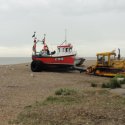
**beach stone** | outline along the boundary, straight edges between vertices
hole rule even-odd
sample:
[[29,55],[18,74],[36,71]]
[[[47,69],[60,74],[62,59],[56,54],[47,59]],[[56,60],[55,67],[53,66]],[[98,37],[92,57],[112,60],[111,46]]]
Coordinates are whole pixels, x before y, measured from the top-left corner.
[[10,65],[6,65],[6,69],[10,68]]
[[11,68],[12,72],[14,69],[15,68]]
[[4,73],[5,74],[8,72],[5,70]]
[[124,85],[123,83],[122,88],[125,89],[125,84]]
[[125,96],[125,89],[123,88],[119,88],[117,89],[112,89],[111,92],[121,95]]
[[35,77],[33,73],[30,74],[31,77]]
[[6,76],[2,75],[1,78],[4,78]]

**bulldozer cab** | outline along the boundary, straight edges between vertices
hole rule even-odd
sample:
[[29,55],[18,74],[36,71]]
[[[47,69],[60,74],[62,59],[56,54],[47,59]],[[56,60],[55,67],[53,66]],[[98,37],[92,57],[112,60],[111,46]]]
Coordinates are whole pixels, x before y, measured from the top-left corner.
[[116,53],[114,52],[106,52],[104,53],[97,53],[97,66],[100,66],[107,67],[111,66],[111,63],[114,59],[115,60]]

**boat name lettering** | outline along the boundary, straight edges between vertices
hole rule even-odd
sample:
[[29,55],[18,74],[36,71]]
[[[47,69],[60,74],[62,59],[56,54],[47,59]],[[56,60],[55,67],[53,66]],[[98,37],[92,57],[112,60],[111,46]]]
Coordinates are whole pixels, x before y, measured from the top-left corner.
[[61,61],[62,60],[63,62],[64,58],[62,57],[58,58],[55,58],[56,62],[57,60]]

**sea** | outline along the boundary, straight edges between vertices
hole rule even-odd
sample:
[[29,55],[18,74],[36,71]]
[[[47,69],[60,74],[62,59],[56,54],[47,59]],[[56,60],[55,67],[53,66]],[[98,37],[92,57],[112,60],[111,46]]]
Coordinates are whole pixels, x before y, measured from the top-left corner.
[[[4,65],[15,64],[27,63],[31,63],[32,59],[31,57],[0,57],[0,65]],[[96,57],[83,57],[87,60],[96,60]]]
[[31,57],[0,57],[0,65],[4,65],[15,64],[28,63],[30,63],[32,61]]

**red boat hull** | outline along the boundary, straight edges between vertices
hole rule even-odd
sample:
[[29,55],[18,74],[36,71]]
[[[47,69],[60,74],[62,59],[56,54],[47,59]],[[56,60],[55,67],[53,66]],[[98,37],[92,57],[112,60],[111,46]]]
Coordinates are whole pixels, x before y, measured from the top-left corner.
[[55,57],[51,56],[47,56],[43,57],[45,56],[40,57],[38,56],[32,56],[32,60],[35,61],[40,61],[43,63],[41,64],[50,65],[60,65],[69,66],[73,66],[74,64],[75,59],[74,55],[69,55],[65,56],[55,56],[57,57],[53,56]]

